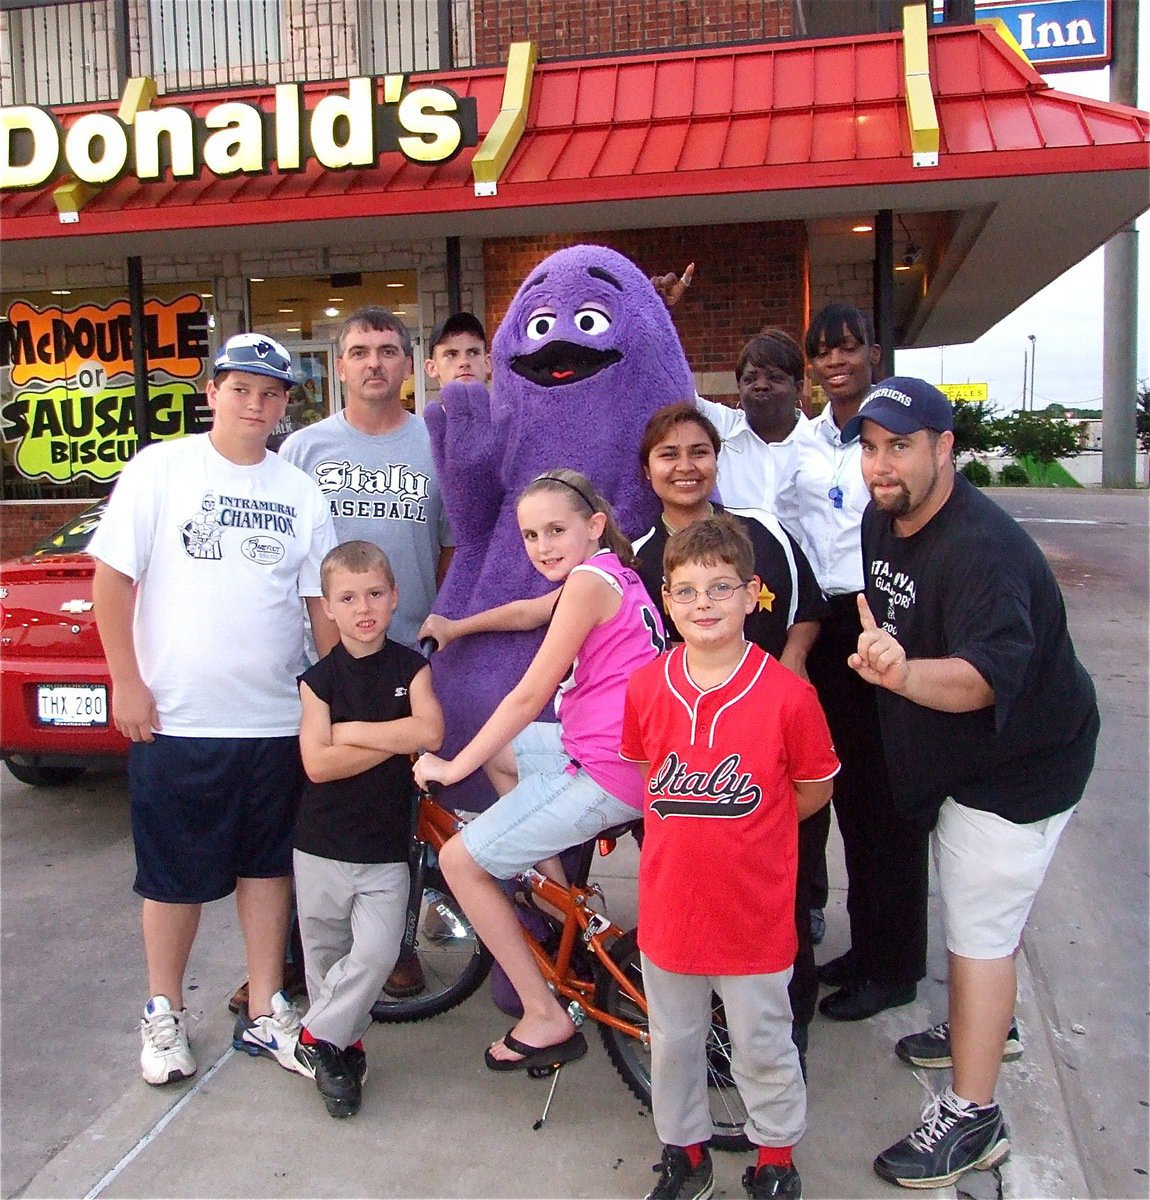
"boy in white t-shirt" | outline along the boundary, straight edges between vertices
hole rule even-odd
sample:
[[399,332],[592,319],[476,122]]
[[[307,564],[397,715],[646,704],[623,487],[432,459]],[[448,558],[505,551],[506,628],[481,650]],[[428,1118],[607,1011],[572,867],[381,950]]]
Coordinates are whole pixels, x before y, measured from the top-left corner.
[[273,1057],[287,1069],[308,1073],[294,1057],[300,1017],[280,988],[290,907],[292,814],[303,780],[298,748],[300,707],[295,678],[304,658],[299,598],[304,597],[321,648],[330,649],[335,633],[319,607],[319,565],[335,540],[327,505],[313,481],[266,449],[267,438],[283,415],[292,378],[290,356],[276,341],[258,334],[242,334],[230,339],[217,357],[206,399],[214,417],[211,432],[147,447],[125,466],[89,548],[97,563],[93,585],[96,616],[112,679],[112,716],[117,729],[133,742],[129,762],[132,822],[150,996],[141,1023],[141,1070],[147,1083],[158,1085],[190,1077],[197,1069],[188,1041],[182,983],[203,904],[235,892],[250,978],[249,1004],[238,1016],[232,1044],[248,1053]]

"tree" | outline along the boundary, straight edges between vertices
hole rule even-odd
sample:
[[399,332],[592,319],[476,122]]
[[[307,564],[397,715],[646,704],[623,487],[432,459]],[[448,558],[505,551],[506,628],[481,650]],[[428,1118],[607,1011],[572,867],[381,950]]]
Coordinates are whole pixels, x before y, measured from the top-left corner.
[[1150,382],[1144,380],[1139,383],[1137,399],[1136,420],[1137,436],[1140,449],[1144,451],[1150,451]]
[[995,445],[994,416],[995,410],[993,406],[982,402],[957,402],[953,404],[954,414],[954,452],[956,456],[966,452],[987,452]]
[[1017,412],[993,421],[995,442],[1001,445],[1017,458],[1029,458],[1039,463],[1050,464],[1060,458],[1076,457],[1080,451],[1080,427],[1077,423],[1063,420],[1052,420],[1037,413]]

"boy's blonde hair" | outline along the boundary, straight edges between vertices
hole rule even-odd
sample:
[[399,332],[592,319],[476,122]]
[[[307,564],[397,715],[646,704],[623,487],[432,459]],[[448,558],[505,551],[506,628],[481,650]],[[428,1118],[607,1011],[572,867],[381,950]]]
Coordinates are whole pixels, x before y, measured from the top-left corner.
[[395,577],[386,553],[373,543],[361,539],[342,543],[329,551],[322,561],[320,571],[321,586],[324,597],[330,599],[329,592],[330,576],[337,570],[344,570],[358,574],[380,569],[384,572],[390,587],[395,588]]
[[663,557],[663,574],[665,584],[669,586],[672,572],[689,563],[701,563],[707,565],[727,564],[731,566],[740,580],[749,581],[754,574],[754,551],[749,536],[741,525],[728,515],[718,514],[695,522],[671,535],[666,544]]

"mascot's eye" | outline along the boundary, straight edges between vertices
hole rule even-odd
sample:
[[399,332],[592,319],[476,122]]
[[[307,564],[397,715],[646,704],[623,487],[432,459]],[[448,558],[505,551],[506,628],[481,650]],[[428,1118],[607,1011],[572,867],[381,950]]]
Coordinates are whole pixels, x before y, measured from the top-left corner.
[[574,318],[575,327],[582,333],[592,336],[599,336],[606,332],[612,324],[611,319],[606,313],[594,308],[583,308],[576,312]]
[[538,341],[543,339],[554,328],[557,319],[555,314],[549,310],[537,310],[528,317],[526,325],[526,334],[529,339]]

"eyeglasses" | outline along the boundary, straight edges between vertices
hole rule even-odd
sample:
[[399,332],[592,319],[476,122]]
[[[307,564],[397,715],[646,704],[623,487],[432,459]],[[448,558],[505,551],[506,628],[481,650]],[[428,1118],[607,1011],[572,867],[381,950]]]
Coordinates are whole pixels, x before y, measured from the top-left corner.
[[[750,582],[742,581],[738,584],[727,582],[718,582],[703,590],[703,594],[713,602],[719,603],[728,600],[734,594]],[[664,588],[666,593],[674,603],[686,605],[695,602],[700,594],[698,589],[691,586],[682,586],[672,589]]]

